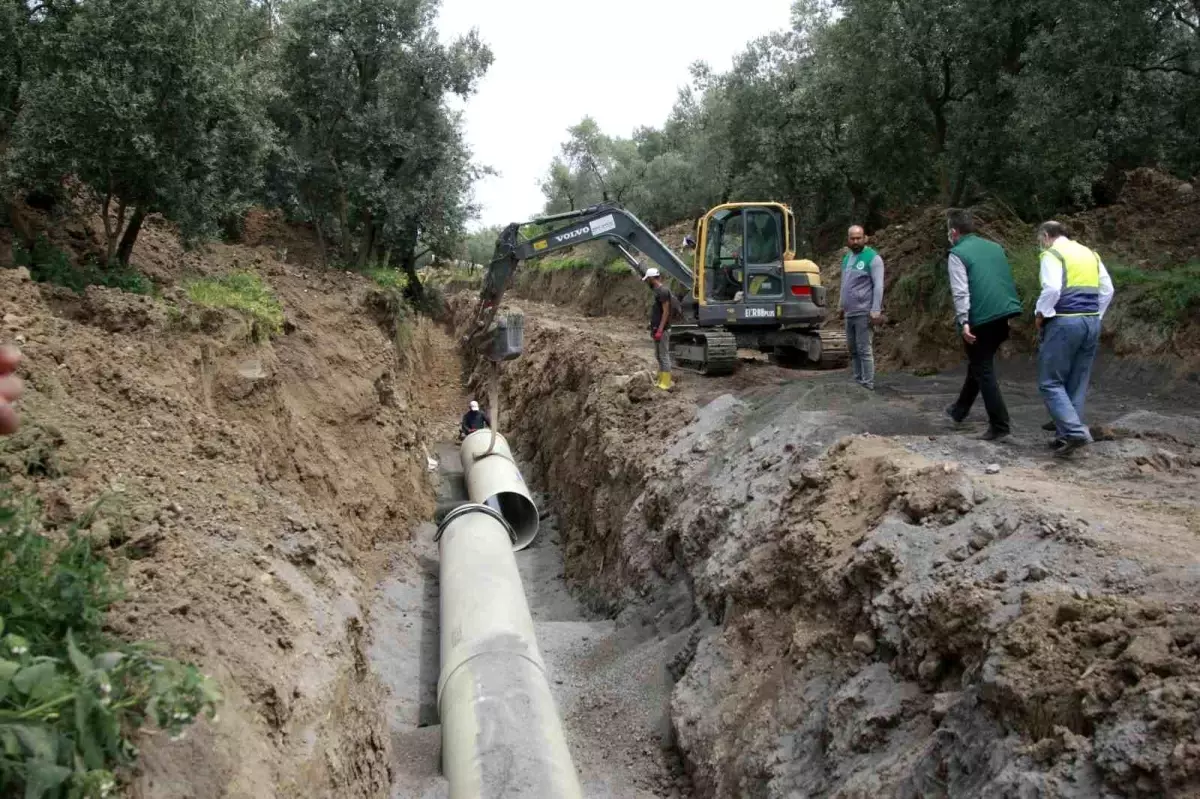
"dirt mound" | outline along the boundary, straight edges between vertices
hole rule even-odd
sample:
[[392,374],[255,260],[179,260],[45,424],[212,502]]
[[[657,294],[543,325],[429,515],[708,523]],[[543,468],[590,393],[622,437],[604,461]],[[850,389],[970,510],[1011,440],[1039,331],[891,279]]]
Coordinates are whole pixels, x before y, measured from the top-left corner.
[[[409,331],[406,359],[366,309],[372,284],[354,276],[313,274],[281,263],[270,250],[218,245],[187,254],[166,226],[151,224],[137,245],[133,261],[162,284],[162,298],[142,297],[93,286],[82,295],[29,281],[23,270],[0,270],[0,297],[7,333],[22,343],[28,392],[22,402],[23,432],[3,445],[4,467],[17,487],[35,491],[59,524],[79,515],[103,494],[110,496],[90,530],[128,565],[128,596],[113,612],[108,626],[119,635],[156,641],[217,677],[227,698],[217,723],[199,725],[182,743],[148,738],[133,795],[151,797],[203,796],[380,797],[389,791],[389,742],[377,684],[366,668],[363,650],[370,594],[382,569],[408,558],[408,531],[432,512],[425,442],[450,434],[459,402],[456,354],[442,332],[420,320]],[[251,342],[245,321],[234,312],[193,307],[174,284],[184,273],[212,274],[234,268],[257,270],[280,297],[290,332],[267,343]]]
[[322,252],[311,225],[297,225],[286,220],[279,210],[268,211],[256,208],[246,213],[238,241],[248,247],[269,247],[280,261],[316,266],[325,263]]
[[[690,629],[689,641],[668,666],[676,678],[670,722],[699,796],[956,796],[1049,794],[1066,797],[1188,795],[1200,782],[1194,739],[1200,732],[1194,705],[1200,693],[1194,528],[1199,497],[1184,485],[1200,456],[1195,440],[1156,460],[1153,441],[1115,441],[1081,474],[1014,460],[983,470],[978,442],[932,434],[889,439],[861,435],[861,421],[838,409],[874,404],[884,427],[891,413],[914,413],[816,384],[722,395],[698,408],[704,379],[682,380],[676,394],[651,393],[641,351],[587,318],[526,316],[526,354],[503,372],[505,428],[535,468],[529,476],[553,496],[566,543],[566,574],[599,605],[666,636]],[[1139,479],[1136,496],[1114,498],[1111,485]],[[472,296],[451,302],[460,321],[470,317]],[[811,397],[821,389],[832,393],[820,408]]]
[[588,316],[605,316],[621,318],[643,323],[649,319],[650,294],[646,287],[628,270],[619,272],[593,268],[547,270],[534,268],[525,268],[517,275],[512,288],[514,296],[541,302],[550,302],[563,307],[575,309]]
[[1128,173],[1124,187],[1115,204],[1068,217],[1065,221],[1076,235],[1095,249],[1109,250],[1119,259],[1144,268],[1155,269],[1200,259],[1200,238],[1195,234],[1200,222],[1200,199],[1193,185],[1151,169],[1144,168]]

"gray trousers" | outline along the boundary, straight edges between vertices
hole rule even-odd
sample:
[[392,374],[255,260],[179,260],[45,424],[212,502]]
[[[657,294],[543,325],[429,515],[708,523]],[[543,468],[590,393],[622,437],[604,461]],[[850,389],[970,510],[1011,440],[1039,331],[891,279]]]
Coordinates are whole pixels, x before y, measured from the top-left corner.
[[870,389],[874,388],[875,367],[873,353],[872,328],[870,315],[856,315],[846,318],[846,332],[848,348],[851,356],[854,378],[856,382]]
[[660,372],[671,372],[671,364],[669,338],[669,330],[666,330],[661,340],[655,342],[656,354]]

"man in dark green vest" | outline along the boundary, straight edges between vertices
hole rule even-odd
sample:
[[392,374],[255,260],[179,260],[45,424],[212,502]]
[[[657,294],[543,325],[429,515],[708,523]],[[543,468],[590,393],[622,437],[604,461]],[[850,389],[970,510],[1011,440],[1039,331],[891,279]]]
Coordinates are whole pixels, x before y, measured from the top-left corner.
[[966,419],[977,396],[982,393],[990,425],[982,440],[994,441],[1006,438],[1011,432],[1009,414],[1001,393],[994,362],[996,353],[1009,336],[1009,319],[1020,315],[1022,308],[1007,257],[1001,246],[977,235],[974,219],[968,211],[956,210],[948,215],[948,235],[951,246],[949,258],[949,276],[956,317],[968,358],[968,372],[958,399],[946,412],[957,424]]

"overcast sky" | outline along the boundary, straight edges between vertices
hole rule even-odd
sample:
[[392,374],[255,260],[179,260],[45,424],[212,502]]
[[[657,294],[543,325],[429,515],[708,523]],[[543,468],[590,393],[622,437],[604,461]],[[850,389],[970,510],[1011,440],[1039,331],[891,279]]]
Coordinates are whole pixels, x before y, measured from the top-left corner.
[[481,217],[472,227],[526,220],[541,211],[544,200],[538,185],[571,126],[590,114],[608,135],[629,136],[638,125],[662,125],[673,106],[679,88],[689,81],[688,66],[702,59],[721,72],[731,66],[733,56],[751,39],[788,26],[792,0],[607,0],[590,4],[565,0],[443,0],[439,28],[446,40],[476,27],[495,55],[494,63],[466,107],[466,135],[477,162],[494,167],[501,175],[477,183],[475,196],[482,206]]

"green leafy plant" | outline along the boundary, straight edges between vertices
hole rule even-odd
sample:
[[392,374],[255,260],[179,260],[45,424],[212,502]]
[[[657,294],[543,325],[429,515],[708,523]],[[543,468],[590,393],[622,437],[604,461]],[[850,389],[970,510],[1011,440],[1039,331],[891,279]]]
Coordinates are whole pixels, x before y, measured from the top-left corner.
[[367,269],[365,274],[378,285],[384,288],[392,289],[403,292],[409,283],[405,274],[395,269],[380,267]]
[[234,272],[219,277],[194,280],[184,286],[188,297],[193,303],[201,306],[233,309],[251,320],[253,337],[258,341],[283,332],[284,312],[278,299],[256,274],[245,272]]
[[580,270],[595,269],[595,265],[590,259],[569,256],[561,258],[552,258],[534,261],[538,270],[552,272],[557,271]]
[[1119,301],[1127,302],[1136,316],[1164,327],[1173,327],[1200,313],[1200,262],[1192,262],[1160,270],[1153,271],[1119,265],[1109,267]]
[[81,294],[88,286],[98,285],[138,294],[151,294],[154,285],[144,276],[132,269],[115,264],[108,268],[102,268],[92,260],[80,265],[73,265],[65,252],[55,247],[43,236],[39,236],[31,249],[24,248],[19,242],[14,242],[12,250],[14,264],[19,267],[26,267],[35,281],[63,286]]
[[98,556],[76,522],[59,539],[42,531],[35,503],[0,492],[0,663],[0,793],[36,799],[79,799],[109,796],[115,790],[118,773],[137,759],[136,732],[149,724],[177,739],[202,713],[214,718],[220,697],[214,685],[195,667],[157,655],[148,646],[121,642],[108,637],[102,630],[104,613],[121,594],[106,562]]

